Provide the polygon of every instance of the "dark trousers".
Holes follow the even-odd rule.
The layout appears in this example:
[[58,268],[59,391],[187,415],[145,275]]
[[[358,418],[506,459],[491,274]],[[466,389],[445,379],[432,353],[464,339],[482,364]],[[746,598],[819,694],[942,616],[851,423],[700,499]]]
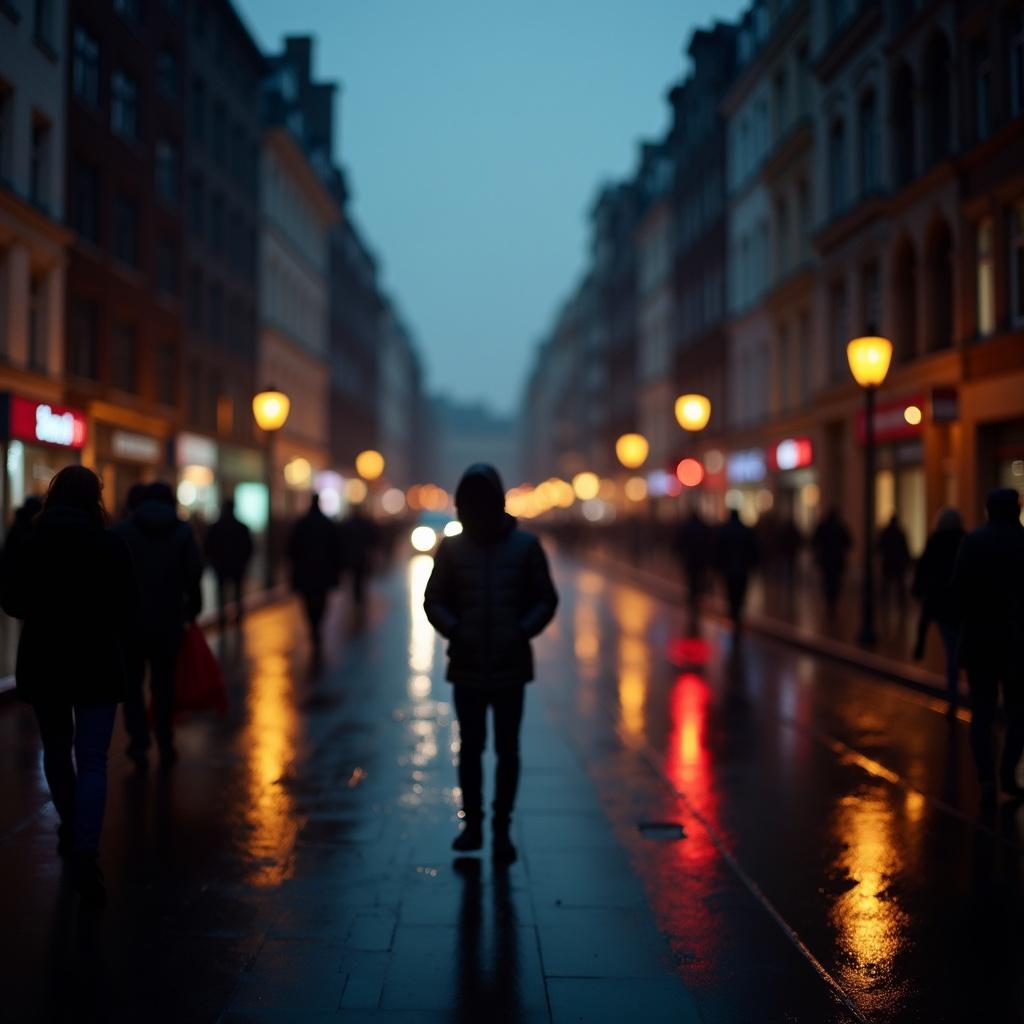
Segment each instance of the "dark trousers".
[[738,575],[726,575],[725,583],[730,616],[733,622],[737,624],[741,622],[748,586],[748,578],[746,574]]
[[98,849],[107,790],[107,758],[116,712],[116,704],[89,705],[62,703],[34,704],[42,742],[44,771],[54,804],[63,826],[73,830],[75,851],[94,854]]
[[[147,658],[153,713],[153,728],[160,750],[170,750],[173,745],[173,722],[175,677],[177,661],[177,648],[169,649],[162,647],[147,652]],[[135,685],[130,685],[124,705],[125,725],[130,737],[130,750],[144,753],[150,746],[150,727],[146,710],[143,680],[139,679]]]
[[1002,681],[1003,704],[1006,722],[1006,729],[1000,767],[1000,779],[1004,785],[1013,783],[1017,766],[1024,751],[1024,679],[1008,677],[992,667],[968,668],[968,684],[971,700],[972,716],[970,730],[971,745],[980,781],[984,784],[995,783],[995,725],[999,688]]
[[235,611],[235,623],[240,626],[243,618],[243,602],[242,598],[243,580],[242,576],[218,576],[218,598],[219,620],[222,630],[227,624],[226,608],[233,595]]
[[837,609],[841,592],[843,575],[842,571],[833,569],[824,569],[821,574],[822,589],[828,615],[834,615]]
[[327,591],[307,591],[302,593],[303,603],[314,649],[319,651],[321,644],[321,624],[325,613],[327,601]]
[[494,819],[497,824],[507,824],[512,812],[518,786],[520,768],[519,737],[525,690],[525,685],[513,685],[490,690],[455,684],[454,689],[454,702],[460,730],[461,742],[458,765],[458,777],[462,795],[463,807],[467,820],[478,821],[483,817],[483,784],[482,757],[486,744],[488,707],[492,708],[497,760],[495,795],[493,806]]

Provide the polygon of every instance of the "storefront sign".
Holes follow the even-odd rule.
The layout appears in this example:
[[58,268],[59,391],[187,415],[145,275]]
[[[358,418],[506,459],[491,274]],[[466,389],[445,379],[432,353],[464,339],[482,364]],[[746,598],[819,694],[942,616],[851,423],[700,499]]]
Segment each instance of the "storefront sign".
[[80,449],[85,446],[87,438],[87,422],[84,414],[78,411],[45,403],[37,402],[11,394],[9,401],[8,428],[10,437],[19,439],[67,448]]
[[[922,408],[924,404],[924,395],[916,394],[898,399],[879,403],[876,407],[874,419],[874,433],[876,442],[890,442],[918,436],[922,431],[921,421],[915,423],[909,422],[906,416],[906,410],[911,406]],[[866,439],[865,422],[866,418],[863,409],[857,415],[857,436],[860,443],[864,443]]]
[[804,468],[813,464],[813,446],[810,438],[786,438],[769,450],[769,465],[771,469],[784,472]]
[[178,467],[189,466],[203,466],[213,469],[217,468],[217,446],[216,442],[208,438],[193,434],[183,433],[177,437],[176,458]]
[[115,458],[157,464],[162,463],[163,447],[158,439],[150,436],[121,430],[115,430],[111,433],[110,442],[110,449]]
[[958,393],[955,388],[947,387],[937,387],[932,389],[931,396],[931,418],[933,423],[945,423],[958,421],[959,417]]
[[760,449],[750,449],[731,453],[726,459],[726,475],[729,483],[757,483],[763,481],[766,476],[766,461],[764,451]]

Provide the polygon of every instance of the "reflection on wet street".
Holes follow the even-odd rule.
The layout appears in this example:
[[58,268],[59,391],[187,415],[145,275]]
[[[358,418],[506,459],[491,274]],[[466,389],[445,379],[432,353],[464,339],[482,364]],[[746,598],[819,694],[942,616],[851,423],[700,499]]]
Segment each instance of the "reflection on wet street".
[[503,871],[484,857],[452,858],[458,794],[452,764],[458,748],[441,644],[421,611],[422,593],[433,563],[426,554],[405,560],[377,584],[366,623],[355,625],[340,598],[329,614],[326,668],[311,672],[299,610],[288,603],[253,614],[241,635],[214,639],[230,678],[232,705],[227,721],[197,719],[181,727],[181,760],[170,772],[132,773],[116,733],[103,857],[112,898],[99,916],[81,913],[62,875],[32,717],[16,703],[0,704],[0,860],[4,930],[5,1020],[300,1021],[342,1020],[1001,1021],[1024,1020],[1020,981],[1022,820],[1015,804],[978,818],[964,722],[947,723],[929,698],[782,646],[706,623],[699,638],[685,635],[683,611],[590,569],[554,561],[563,601],[556,622],[537,644],[539,681],[529,690],[523,740],[524,778],[514,829],[521,862]]

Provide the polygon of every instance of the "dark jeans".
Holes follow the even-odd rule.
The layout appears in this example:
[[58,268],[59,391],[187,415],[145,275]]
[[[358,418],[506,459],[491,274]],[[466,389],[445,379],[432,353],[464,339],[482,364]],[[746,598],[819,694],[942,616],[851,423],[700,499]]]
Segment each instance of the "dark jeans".
[[[153,710],[153,728],[160,750],[170,750],[173,745],[173,722],[175,677],[177,661],[177,649],[170,650],[162,648],[147,652],[147,659]],[[125,725],[130,737],[130,750],[142,753],[150,747],[150,727],[145,705],[144,685],[140,678],[135,686],[130,685],[124,705]]]
[[327,601],[327,591],[322,591],[302,592],[304,608],[310,631],[312,642],[315,650],[319,651],[321,644],[321,623],[325,613]]
[[226,607],[230,599],[228,590],[232,591],[235,610],[235,623],[240,626],[243,618],[243,601],[242,597],[243,585],[243,577],[218,576],[218,596],[219,622],[223,629],[227,623]]
[[947,623],[939,622],[938,626],[943,646],[946,662],[947,696],[951,706],[955,708],[959,702],[959,681],[958,640],[959,631],[957,626]]
[[483,814],[483,784],[482,757],[486,743],[488,707],[492,707],[497,761],[495,793],[493,808],[495,822],[505,824],[511,817],[518,785],[520,767],[519,738],[525,689],[525,685],[513,685],[491,690],[456,684],[454,688],[454,702],[460,729],[461,742],[458,766],[458,777],[462,795],[463,807],[467,820],[479,821]]
[[116,704],[89,705],[60,703],[34,704],[42,742],[44,771],[54,804],[62,824],[73,831],[75,851],[94,854],[98,849],[106,798],[107,778],[107,758],[116,712]]
[[967,669],[972,712],[970,731],[971,744],[980,781],[985,785],[995,782],[995,743],[994,734],[999,688],[1002,681],[1003,704],[1006,722],[1006,729],[1000,767],[1000,778],[1003,784],[1013,783],[1017,766],[1024,751],[1024,678],[1010,678],[991,667]]
[[730,617],[735,624],[741,622],[748,586],[748,577],[744,575],[726,575],[725,581]]

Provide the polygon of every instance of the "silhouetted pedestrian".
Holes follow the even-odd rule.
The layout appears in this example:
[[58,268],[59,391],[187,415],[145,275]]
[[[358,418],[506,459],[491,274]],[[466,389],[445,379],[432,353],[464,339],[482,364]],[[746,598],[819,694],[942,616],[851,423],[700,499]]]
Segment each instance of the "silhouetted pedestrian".
[[790,517],[786,517],[779,523],[776,540],[779,574],[779,581],[787,595],[791,595],[795,590],[798,560],[804,542],[804,538],[796,522]]
[[301,596],[309,626],[315,662],[319,662],[322,650],[321,624],[325,611],[329,592],[338,585],[340,565],[340,546],[337,528],[320,509],[319,494],[313,493],[307,513],[295,522],[288,543],[288,556],[291,563],[291,582],[293,590]]
[[253,543],[250,529],[235,516],[233,499],[229,498],[223,502],[219,517],[207,530],[205,541],[205,554],[217,578],[219,619],[222,632],[227,626],[226,610],[229,590],[234,597],[236,626],[241,627],[243,616],[243,585],[246,572],[253,553]]
[[878,541],[881,574],[881,602],[883,610],[887,613],[892,604],[893,597],[898,610],[902,613],[905,608],[906,598],[906,576],[911,560],[909,548],[906,535],[899,522],[897,515],[893,514],[889,521],[879,534]]
[[[114,528],[127,544],[132,556],[141,597],[140,614],[143,653],[149,670],[153,728],[162,763],[169,766],[177,757],[173,741],[174,690],[176,665],[186,623],[195,620],[202,608],[200,585],[202,558],[191,526],[178,517],[174,494],[168,483],[156,482],[148,485],[137,496],[138,503],[129,517]],[[127,752],[139,768],[146,768],[151,743],[150,726],[145,707],[142,677],[128,692],[124,707],[125,723],[130,739]]]
[[371,568],[373,554],[378,544],[379,534],[376,524],[363,511],[360,505],[354,505],[346,518],[341,525],[341,549],[344,568],[351,573],[353,601],[359,610],[364,606],[366,583]]
[[965,533],[960,512],[954,508],[947,508],[940,512],[934,529],[917,564],[912,587],[912,595],[922,603],[913,658],[917,660],[923,659],[927,629],[933,620],[939,629],[946,660],[947,695],[949,700],[948,716],[954,717],[959,700],[958,684],[959,668],[957,656],[958,612],[952,592],[952,581],[957,555]]
[[136,650],[138,593],[129,553],[123,541],[108,530],[100,479],[89,469],[74,465],[61,470],[51,482],[41,513],[12,554],[3,592],[3,608],[23,621],[16,666],[17,695],[33,705],[42,741],[44,771],[58,817],[58,852],[72,858],[73,883],[84,898],[98,902],[106,892],[97,859],[107,788],[107,757],[118,703],[141,670]]
[[14,565],[17,553],[32,533],[34,522],[42,509],[43,503],[39,497],[34,495],[28,497],[17,510],[8,529],[0,559],[0,588],[4,587],[9,565]]
[[849,551],[852,545],[852,540],[849,530],[843,522],[836,507],[832,505],[815,528],[812,538],[812,545],[816,562],[820,572],[823,595],[829,617],[834,617],[836,613]]
[[961,621],[959,645],[961,663],[967,672],[972,711],[970,737],[985,805],[994,803],[997,797],[994,730],[999,689],[1001,684],[1006,727],[998,781],[1003,791],[1016,797],[1024,796],[1024,789],[1017,783],[1016,772],[1024,747],[1024,528],[1020,522],[1020,495],[1013,489],[996,489],[987,498],[988,523],[964,537],[956,560],[952,589]]
[[698,629],[700,602],[708,586],[708,574],[712,563],[713,549],[713,531],[694,506],[676,532],[675,549],[685,578],[691,631]]
[[424,607],[429,621],[449,641],[447,679],[454,684],[454,701],[461,737],[458,770],[465,826],[452,845],[458,852],[481,848],[483,815],[482,758],[485,745],[487,709],[492,708],[497,759],[492,855],[499,863],[511,863],[517,856],[509,831],[519,777],[519,735],[526,682],[533,680],[534,670],[530,641],[552,620],[558,603],[543,549],[535,536],[517,528],[515,520],[504,511],[504,488],[495,468],[479,463],[467,469],[456,490],[455,501],[463,533],[441,540],[425,593]]
[[725,587],[730,617],[737,628],[741,626],[750,574],[757,565],[758,551],[754,531],[741,521],[738,510],[732,509],[728,518],[718,529],[715,539],[715,560]]

